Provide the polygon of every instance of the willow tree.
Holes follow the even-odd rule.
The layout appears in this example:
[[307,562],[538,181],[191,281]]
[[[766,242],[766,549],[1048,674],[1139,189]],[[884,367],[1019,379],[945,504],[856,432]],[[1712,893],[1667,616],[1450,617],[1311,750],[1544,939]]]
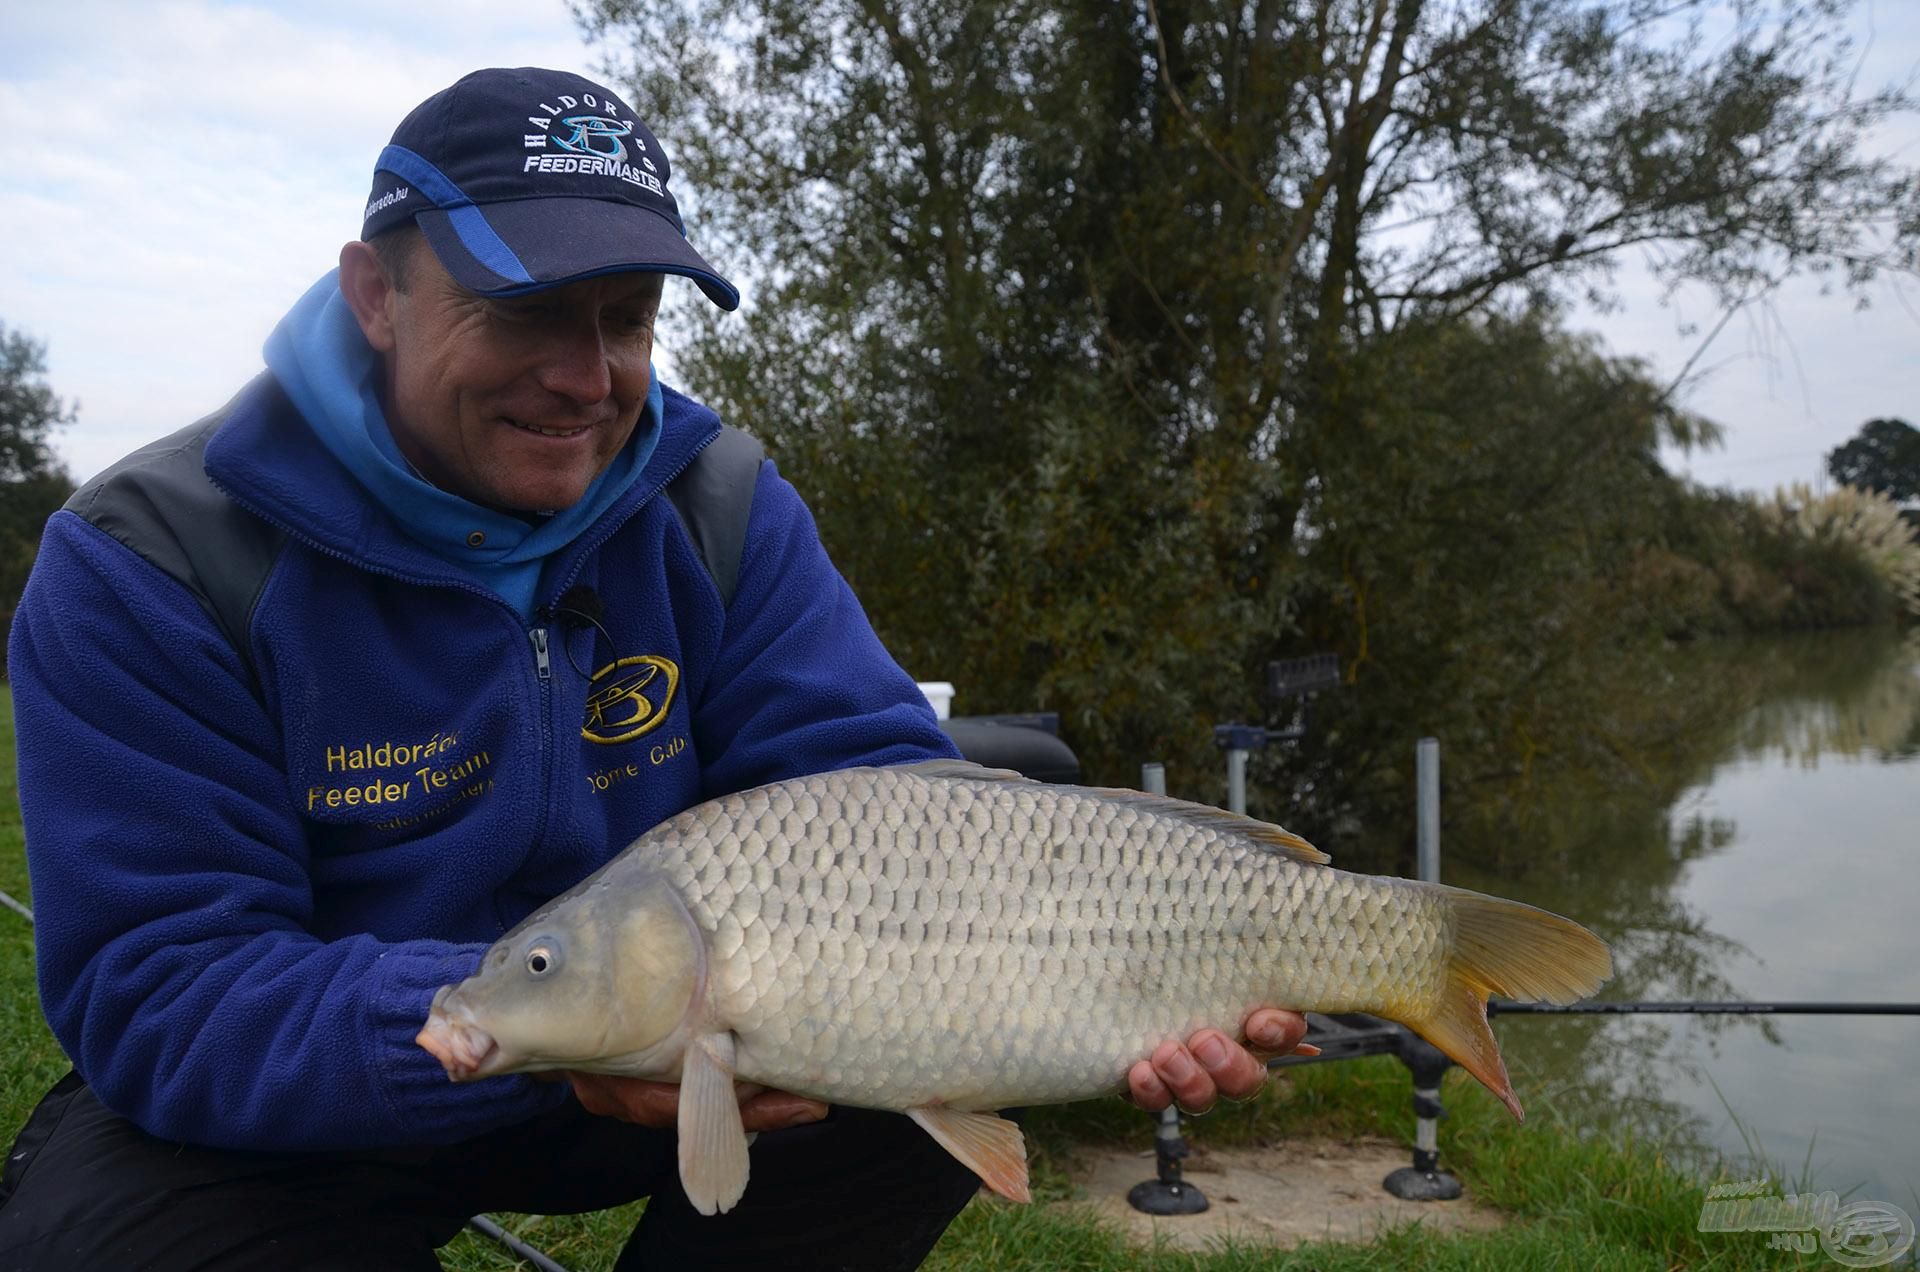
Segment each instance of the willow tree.
[[[1380,454],[1421,455],[1438,443],[1434,411],[1379,407],[1381,380],[1434,364],[1407,351],[1450,323],[1540,310],[1551,298],[1604,289],[1627,249],[1641,248],[1664,278],[1701,280],[1733,307],[1794,270],[1840,269],[1851,282],[1916,263],[1913,177],[1862,154],[1862,138],[1905,103],[1896,93],[1856,96],[1837,3],[1523,0],[597,0],[580,16],[670,146],[705,249],[751,282],[749,309],[737,320],[684,312],[674,354],[694,388],[766,439],[813,502],[831,546],[910,669],[961,683],[964,709],[1059,708],[1096,773],[1113,780],[1153,754],[1207,769],[1206,724],[1259,711],[1258,672],[1265,659],[1330,643],[1356,681],[1390,670],[1362,647],[1368,564],[1424,550],[1389,518],[1356,544],[1332,509],[1359,506]],[[1629,429],[1649,463],[1659,427],[1692,436],[1687,419],[1660,406]],[[1540,415],[1532,463],[1551,468],[1557,427]],[[1502,482],[1474,516],[1501,523]]]

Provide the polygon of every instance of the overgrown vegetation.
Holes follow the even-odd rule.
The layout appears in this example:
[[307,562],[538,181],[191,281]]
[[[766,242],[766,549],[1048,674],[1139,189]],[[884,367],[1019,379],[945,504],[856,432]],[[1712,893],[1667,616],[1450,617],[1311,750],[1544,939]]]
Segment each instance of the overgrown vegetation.
[[[1742,1272],[1758,1268],[1817,1268],[1825,1256],[1768,1250],[1766,1234],[1700,1233],[1697,1228],[1706,1192],[1698,1152],[1682,1142],[1577,1127],[1538,1104],[1526,1127],[1517,1126],[1490,1097],[1454,1070],[1443,1089],[1449,1113],[1442,1134],[1442,1157],[1475,1198],[1504,1212],[1507,1225],[1484,1234],[1450,1236],[1413,1223],[1367,1243],[1314,1242],[1282,1251],[1260,1243],[1230,1244],[1205,1252],[1138,1247],[1084,1209],[1049,1204],[1072,1200],[1071,1162],[1091,1146],[1122,1144],[1142,1151],[1151,1147],[1152,1122],[1116,1100],[1034,1110],[1027,1120],[1037,1204],[1024,1207],[981,1196],[963,1212],[923,1265],[931,1272],[1055,1272],[1062,1269],[1168,1272],[1368,1272],[1411,1267],[1486,1272],[1600,1268]],[[1289,1071],[1252,1105],[1223,1108],[1194,1124],[1189,1133],[1211,1147],[1370,1135],[1410,1142],[1410,1080],[1398,1061],[1377,1059]],[[632,1207],[580,1218],[503,1216],[508,1227],[578,1272],[610,1267],[639,1209]],[[441,1253],[446,1265],[461,1272],[502,1272],[517,1265],[495,1245],[468,1232]],[[1761,1166],[1733,1165],[1723,1168],[1743,1177],[1777,1174]]]
[[[0,634],[7,628],[38,551],[41,532],[47,518],[74,492],[73,482],[51,448],[52,432],[74,421],[76,408],[58,398],[45,381],[45,346],[17,329],[11,331],[0,321]],[[4,648],[0,648],[0,674],[4,674]]]
[[1900,506],[1885,493],[1846,485],[1818,494],[1802,482],[1778,491],[1764,509],[1787,531],[1810,544],[1831,547],[1866,563],[1882,589],[1892,594],[1909,615],[1920,617],[1920,533],[1902,516]]
[[1832,270],[1851,283],[1916,264],[1912,172],[1863,157],[1861,138],[1910,104],[1900,92],[1856,95],[1838,5],[1785,0],[1725,7],[1707,0],[1308,0],[1240,5],[1197,0],[597,0],[579,6],[643,117],[672,121],[676,170],[704,249],[755,284],[744,315],[679,313],[674,354],[689,387],[764,439],[814,507],[829,546],[908,669],[960,685],[959,711],[1056,709],[1091,778],[1131,784],[1143,759],[1168,760],[1174,790],[1223,800],[1210,726],[1228,719],[1282,723],[1258,692],[1268,660],[1325,649],[1339,653],[1347,685],[1325,701],[1311,757],[1285,774],[1298,829],[1338,847],[1350,826],[1405,823],[1407,754],[1423,732],[1444,736],[1448,808],[1512,804],[1509,788],[1551,766],[1644,770],[1662,738],[1712,706],[1678,685],[1661,720],[1624,715],[1612,690],[1661,639],[1875,619],[1892,612],[1884,587],[1849,551],[1782,535],[1752,508],[1685,490],[1657,464],[1658,443],[1705,444],[1714,430],[1674,408],[1671,387],[1564,330],[1561,304],[1598,292],[1627,248],[1651,253],[1663,278],[1705,282],[1732,309],[1794,270]]

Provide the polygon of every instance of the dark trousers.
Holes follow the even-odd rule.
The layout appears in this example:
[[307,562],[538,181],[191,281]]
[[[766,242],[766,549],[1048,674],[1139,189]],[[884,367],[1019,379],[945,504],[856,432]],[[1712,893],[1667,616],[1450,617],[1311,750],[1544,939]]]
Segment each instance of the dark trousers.
[[978,1180],[905,1116],[836,1107],[822,1123],[760,1135],[751,1151],[751,1180],[740,1205],[724,1216],[705,1217],[692,1210],[678,1184],[674,1135],[588,1114],[575,1103],[532,1121],[449,1147],[336,1153],[270,1154],[200,1148],[155,1139],[104,1108],[76,1075],[68,1075],[47,1095],[22,1130],[0,1174],[0,1271],[103,1269],[437,1269],[434,1249],[452,1239],[470,1215],[483,1212],[584,1213],[651,1197],[616,1269],[903,1269],[916,1267],[978,1187]]

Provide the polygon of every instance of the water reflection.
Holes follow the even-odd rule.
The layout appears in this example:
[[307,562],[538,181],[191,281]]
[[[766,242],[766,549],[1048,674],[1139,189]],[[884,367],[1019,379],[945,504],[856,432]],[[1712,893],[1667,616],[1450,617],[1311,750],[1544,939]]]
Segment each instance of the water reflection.
[[[1649,683],[1691,685],[1710,677],[1706,694],[1742,707],[1674,742],[1660,783],[1594,786],[1568,774],[1517,818],[1513,808],[1464,810],[1447,819],[1445,880],[1532,902],[1576,917],[1614,944],[1617,973],[1604,998],[1661,1000],[1735,998],[1920,1001],[1920,945],[1912,915],[1916,795],[1920,795],[1920,643],[1881,632],[1681,650]],[[1920,1044],[1920,1018],[1575,1017],[1505,1019],[1498,1026],[1515,1078],[1543,1093],[1533,1097],[1584,1123],[1628,1123],[1728,1155],[1756,1147],[1791,1173],[1808,1172],[1812,1182],[1904,1204],[1920,1185],[1920,1091],[1899,1059]]]
[[1737,757],[1758,758],[1774,754],[1808,768],[1817,768],[1824,755],[1900,764],[1920,753],[1920,629],[1903,641],[1837,639],[1796,643],[1795,673],[1792,686],[1756,706],[1741,726]]

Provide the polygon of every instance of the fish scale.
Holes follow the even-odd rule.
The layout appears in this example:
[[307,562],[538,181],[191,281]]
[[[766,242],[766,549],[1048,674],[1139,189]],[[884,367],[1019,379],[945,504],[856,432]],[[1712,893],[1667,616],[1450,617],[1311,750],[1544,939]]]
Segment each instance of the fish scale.
[[[1439,967],[1432,950],[1444,938],[1445,916],[1430,897],[1369,878],[1370,906],[1342,882],[1359,878],[1308,865],[1178,816],[1157,815],[1101,794],[989,780],[931,780],[910,769],[855,770],[807,779],[807,835],[848,844],[813,874],[802,921],[811,930],[860,936],[864,958],[850,957],[830,942],[810,958],[779,957],[774,932],[789,925],[788,891],[749,868],[798,831],[792,799],[744,795],[718,801],[723,815],[674,829],[675,853],[660,862],[701,928],[719,934],[710,951],[715,1013],[735,1023],[739,1077],[832,1100],[899,1108],[936,1100],[961,1109],[1074,1098],[1120,1086],[1131,1062],[1159,1043],[1265,1003],[1319,999],[1332,1011],[1397,993],[1432,994],[1436,977],[1409,979],[1394,963]],[[929,1035],[958,1030],[1007,1040],[1007,1062],[958,1086]],[[1322,927],[1364,932],[1365,909],[1389,920],[1373,941],[1329,944],[1312,938]],[[833,827],[892,822],[888,836],[841,837]],[[757,1032],[772,1020],[786,1020],[775,1047],[761,1046]],[[1043,833],[994,835],[1024,824]],[[1277,904],[1292,911],[1286,924],[1275,923]],[[955,975],[964,951],[970,974]]]
[[1277,826],[1160,796],[1043,784],[954,760],[818,774],[719,798],[664,822],[575,889],[542,907],[494,945],[470,980],[439,991],[419,1039],[458,1081],[539,1069],[577,1069],[679,1081],[679,1164],[689,1199],[705,1214],[730,1209],[747,1185],[749,1155],[732,1083],[739,1078],[837,1103],[905,1111],[995,1190],[1025,1200],[1026,1168],[1018,1129],[990,1111],[1119,1091],[1130,1067],[1162,1044],[1210,1026],[1236,1032],[1253,1007],[1369,1012],[1401,1022],[1430,1040],[1520,1113],[1484,1012],[1490,991],[1521,1001],[1570,1002],[1594,991],[1610,972],[1606,946],[1574,922],[1521,904],[1433,884],[1340,872],[1306,842]]

